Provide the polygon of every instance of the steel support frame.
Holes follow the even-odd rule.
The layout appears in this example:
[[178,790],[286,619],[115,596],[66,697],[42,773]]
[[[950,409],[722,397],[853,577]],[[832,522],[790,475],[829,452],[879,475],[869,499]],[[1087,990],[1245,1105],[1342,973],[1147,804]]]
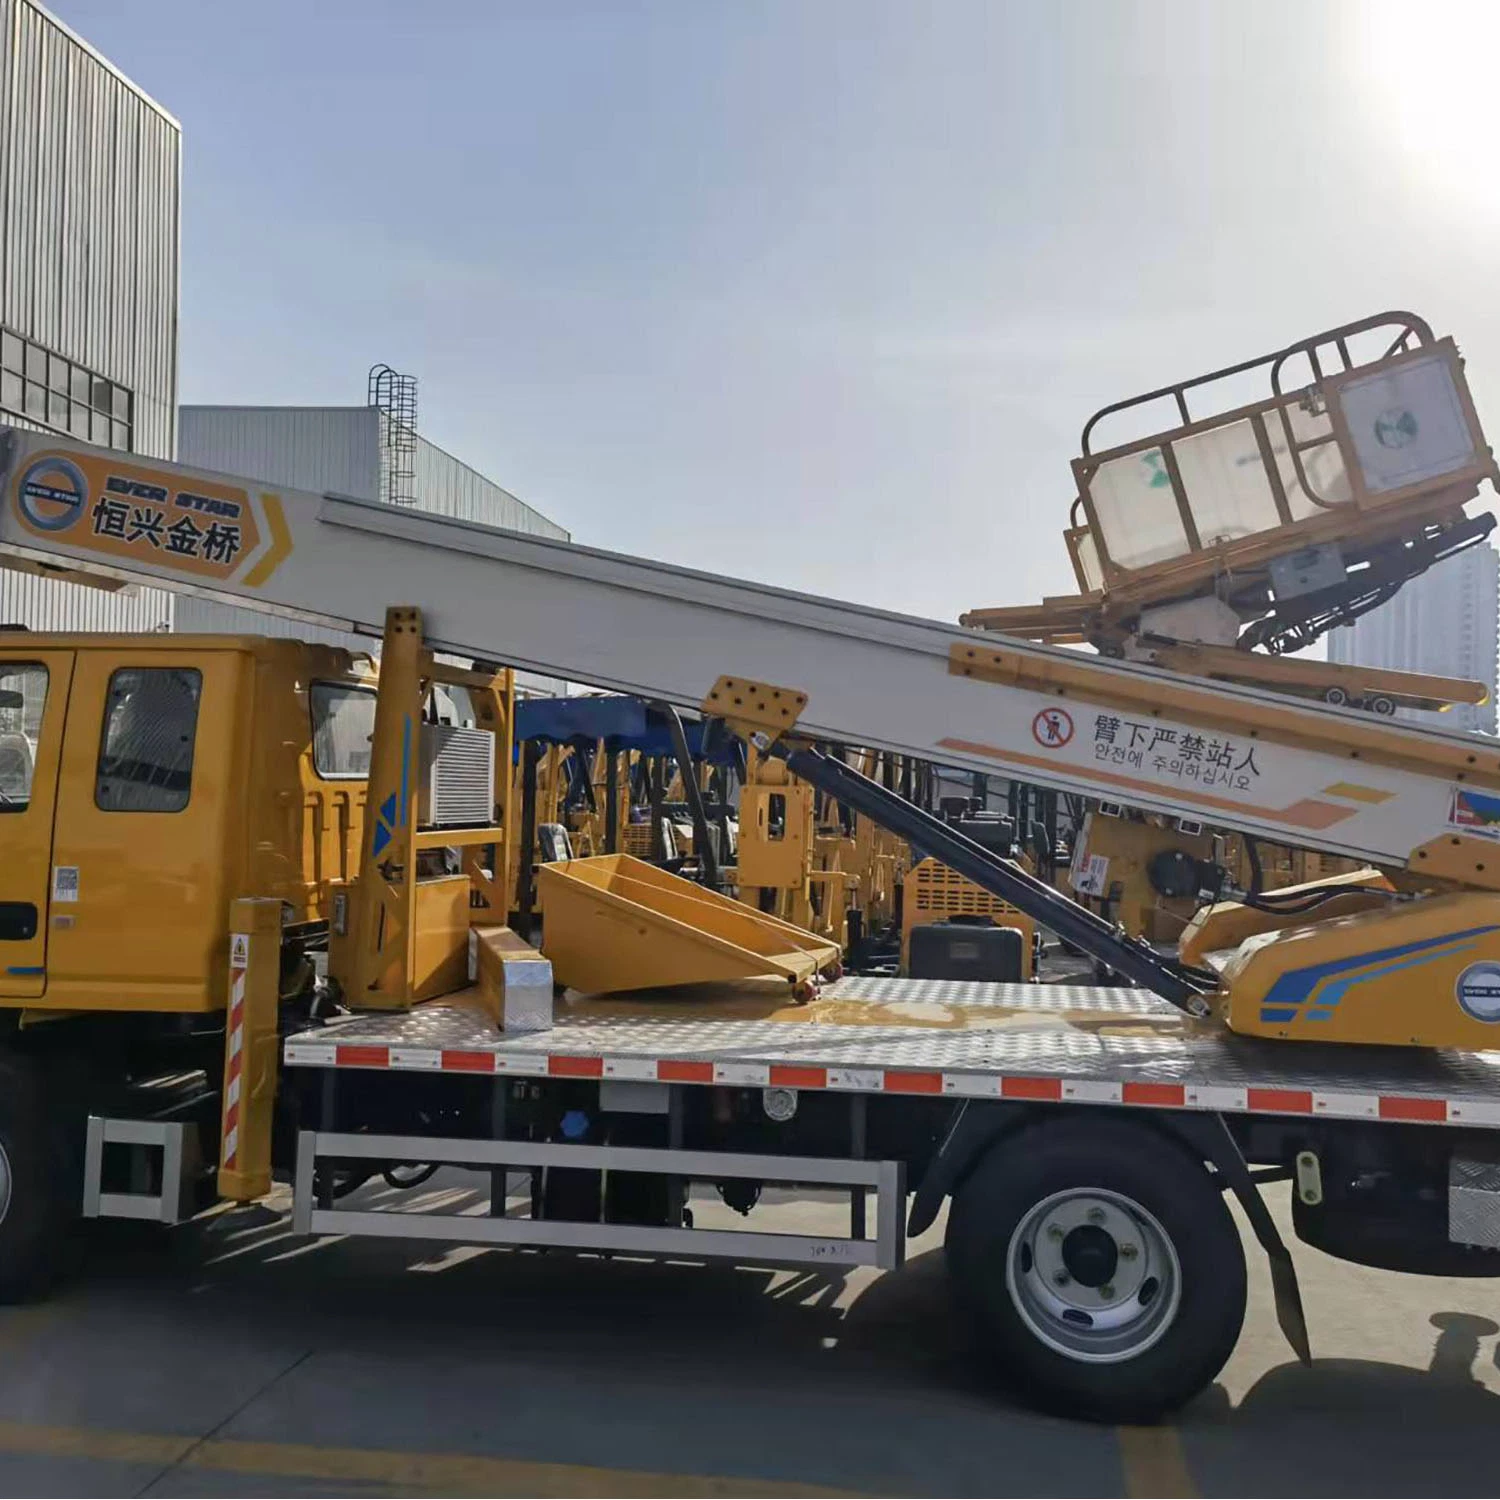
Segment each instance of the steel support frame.
[[[293,1203],[293,1231],[302,1234],[334,1234],[466,1243],[527,1245],[709,1259],[768,1265],[899,1268],[905,1257],[905,1172],[904,1163],[692,1150],[473,1139],[374,1135],[308,1130],[299,1133]],[[665,1174],[689,1182],[742,1178],[782,1184],[873,1189],[878,1203],[875,1239],[815,1236],[744,1230],[698,1229],[589,1222],[481,1217],[318,1206],[315,1189],[318,1162],[348,1159],[416,1161],[485,1169],[554,1167]]]

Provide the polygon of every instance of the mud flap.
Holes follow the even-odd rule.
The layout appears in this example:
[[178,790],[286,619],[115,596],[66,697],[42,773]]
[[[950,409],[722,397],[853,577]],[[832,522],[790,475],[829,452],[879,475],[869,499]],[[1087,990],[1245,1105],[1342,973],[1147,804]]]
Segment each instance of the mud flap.
[[1202,1151],[1234,1193],[1268,1259],[1278,1323],[1292,1350],[1303,1364],[1311,1364],[1310,1341],[1298,1282],[1291,1256],[1253,1180],[1237,1144],[1221,1114],[1193,1117],[1171,1116],[1170,1126],[1176,1134]]

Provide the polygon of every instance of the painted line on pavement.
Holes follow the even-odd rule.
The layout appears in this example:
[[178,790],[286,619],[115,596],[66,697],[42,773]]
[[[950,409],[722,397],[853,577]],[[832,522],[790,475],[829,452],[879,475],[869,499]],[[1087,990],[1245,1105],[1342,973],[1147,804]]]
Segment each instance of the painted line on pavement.
[[1175,1500],[1195,1500],[1198,1494],[1188,1467],[1178,1427],[1164,1424],[1159,1426],[1121,1426],[1116,1429],[1125,1481],[1125,1494],[1133,1500],[1152,1500],[1156,1497],[1171,1497]]
[[0,1421],[0,1453],[137,1464],[283,1478],[318,1479],[336,1483],[364,1482],[444,1494],[499,1494],[562,1497],[598,1496],[833,1497],[855,1493],[826,1487],[733,1477],[662,1473],[467,1454],[426,1453],[193,1437]]

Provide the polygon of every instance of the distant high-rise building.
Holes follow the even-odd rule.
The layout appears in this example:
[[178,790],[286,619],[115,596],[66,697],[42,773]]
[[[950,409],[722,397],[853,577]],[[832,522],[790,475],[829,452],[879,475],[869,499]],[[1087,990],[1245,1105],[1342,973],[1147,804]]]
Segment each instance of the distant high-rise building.
[[1500,650],[1500,553],[1482,543],[1440,563],[1399,590],[1389,602],[1328,634],[1328,659],[1332,662],[1476,680],[1487,685],[1490,700],[1481,705],[1456,705],[1441,713],[1401,709],[1401,717],[1451,728],[1496,733],[1497,654]]

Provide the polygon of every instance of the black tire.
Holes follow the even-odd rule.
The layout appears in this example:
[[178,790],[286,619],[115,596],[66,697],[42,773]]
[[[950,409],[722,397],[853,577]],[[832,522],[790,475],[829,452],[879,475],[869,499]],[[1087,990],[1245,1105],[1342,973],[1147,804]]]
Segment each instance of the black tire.
[[[950,1274],[966,1326],[974,1332],[978,1352],[1023,1401],[1061,1415],[1127,1423],[1154,1422],[1203,1390],[1220,1371],[1238,1340],[1246,1305],[1246,1268],[1242,1240],[1219,1191],[1203,1164],[1182,1145],[1145,1124],[1105,1114],[1096,1120],[1059,1117],[1034,1123],[994,1145],[957,1190],[950,1210],[946,1249]],[[1157,1285],[1175,1286],[1175,1312],[1165,1300],[1153,1315],[1163,1320],[1148,1346],[1104,1361],[1060,1350],[1037,1334],[1008,1278],[1014,1237],[1042,1204],[1068,1191],[1097,1192],[1145,1210],[1176,1260],[1175,1275],[1162,1278]],[[1015,1264],[1028,1264],[1024,1235]]]
[[0,1304],[36,1297],[46,1291],[62,1267],[69,1232],[78,1211],[76,1172],[57,1120],[47,1106],[48,1091],[38,1071],[23,1059],[0,1056]]
[[1369,701],[1370,710],[1378,716],[1391,717],[1396,714],[1396,703],[1392,698],[1386,695],[1377,695]]
[[1349,694],[1345,688],[1338,686],[1332,686],[1325,690],[1323,697],[1325,702],[1334,706],[1346,706],[1349,702]]

